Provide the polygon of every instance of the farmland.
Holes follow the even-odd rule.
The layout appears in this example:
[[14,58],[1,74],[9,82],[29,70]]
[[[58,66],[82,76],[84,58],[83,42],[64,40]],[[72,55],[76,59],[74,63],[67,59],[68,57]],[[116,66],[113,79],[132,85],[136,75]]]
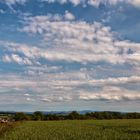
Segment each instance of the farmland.
[[18,123],[0,123],[0,137],[4,135],[2,134],[4,134],[9,131],[10,131],[15,127],[16,127]]
[[11,128],[11,130],[6,132],[1,135],[0,140],[140,140],[140,119],[136,120],[132,119],[133,120],[129,120],[123,119],[125,120],[75,120],[55,121],[29,121],[21,122],[20,124],[13,128]]

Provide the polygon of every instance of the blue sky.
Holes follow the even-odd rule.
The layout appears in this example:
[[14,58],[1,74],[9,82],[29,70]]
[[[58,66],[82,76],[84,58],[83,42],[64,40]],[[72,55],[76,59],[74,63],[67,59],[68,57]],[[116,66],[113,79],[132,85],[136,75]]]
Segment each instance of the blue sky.
[[140,111],[140,50],[140,0],[66,0],[0,0],[0,110],[9,111],[31,111],[40,110],[45,111],[90,110]]

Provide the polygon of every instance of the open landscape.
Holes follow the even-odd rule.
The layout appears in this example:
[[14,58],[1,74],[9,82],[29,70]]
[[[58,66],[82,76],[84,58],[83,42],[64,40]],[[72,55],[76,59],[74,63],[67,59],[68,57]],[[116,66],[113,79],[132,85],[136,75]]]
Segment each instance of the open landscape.
[[0,0],[0,140],[140,140],[140,0]]
[[9,115],[3,114],[3,118],[1,118],[0,125],[0,140],[140,140],[140,113],[130,113],[110,112],[90,112],[83,114],[81,114],[75,111],[69,112],[65,112],[65,114],[62,114],[62,112],[58,114],[52,114],[44,113],[37,111],[33,113],[28,113],[18,112],[10,114]]
[[[20,124],[15,124],[15,127],[11,128],[6,132],[5,132],[1,135],[0,136],[0,140],[140,140],[140,120],[136,120],[132,119],[133,120],[77,120],[57,121],[27,121],[19,123]],[[2,131],[1,127],[3,127],[4,126],[0,124],[0,133]]]

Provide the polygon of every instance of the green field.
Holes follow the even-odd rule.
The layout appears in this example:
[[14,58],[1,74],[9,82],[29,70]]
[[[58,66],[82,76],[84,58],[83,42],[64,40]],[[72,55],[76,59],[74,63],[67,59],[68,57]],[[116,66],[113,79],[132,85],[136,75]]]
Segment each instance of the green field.
[[20,123],[20,124],[13,128],[11,128],[11,130],[4,133],[0,136],[0,140],[140,140],[140,120],[91,120],[79,121],[73,120],[75,121],[41,121],[28,121]]
[[7,123],[9,124],[5,123],[7,124],[0,123],[0,137],[8,131],[14,130],[12,129],[15,128],[17,125],[17,123]]

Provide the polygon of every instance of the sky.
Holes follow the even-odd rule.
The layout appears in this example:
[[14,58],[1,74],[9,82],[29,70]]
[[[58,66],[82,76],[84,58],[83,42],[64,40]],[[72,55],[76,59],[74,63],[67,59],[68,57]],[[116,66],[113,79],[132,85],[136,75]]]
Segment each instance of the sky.
[[111,111],[136,111],[140,112],[140,26],[140,0],[0,0],[0,110],[3,111],[64,111],[76,110]]

